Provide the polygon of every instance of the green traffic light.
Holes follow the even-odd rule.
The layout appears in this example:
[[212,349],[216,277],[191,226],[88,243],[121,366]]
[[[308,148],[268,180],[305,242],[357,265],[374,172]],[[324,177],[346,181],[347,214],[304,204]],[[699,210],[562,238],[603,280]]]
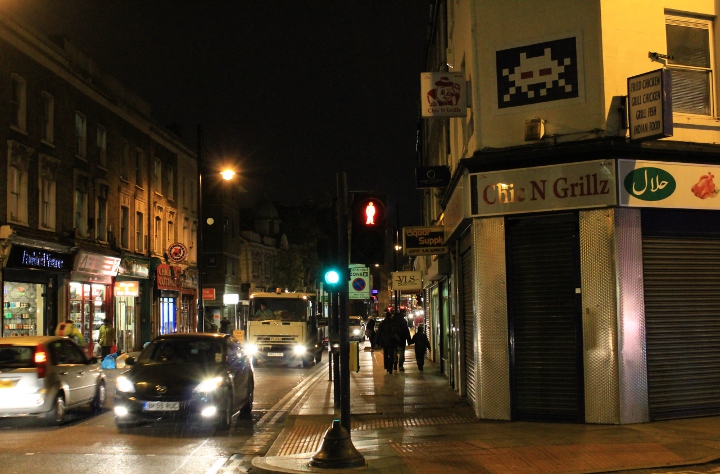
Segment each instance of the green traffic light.
[[340,278],[339,274],[336,270],[332,269],[333,270],[328,270],[325,274],[324,278],[325,282],[329,285],[335,285],[339,282],[339,278]]

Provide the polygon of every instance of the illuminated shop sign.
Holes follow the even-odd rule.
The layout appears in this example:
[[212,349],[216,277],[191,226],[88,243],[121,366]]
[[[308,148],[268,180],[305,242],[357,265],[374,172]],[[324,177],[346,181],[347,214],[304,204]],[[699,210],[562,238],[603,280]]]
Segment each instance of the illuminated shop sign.
[[47,269],[56,270],[65,270],[70,268],[69,261],[70,255],[39,249],[14,245],[8,260],[8,266],[18,268],[18,267]]

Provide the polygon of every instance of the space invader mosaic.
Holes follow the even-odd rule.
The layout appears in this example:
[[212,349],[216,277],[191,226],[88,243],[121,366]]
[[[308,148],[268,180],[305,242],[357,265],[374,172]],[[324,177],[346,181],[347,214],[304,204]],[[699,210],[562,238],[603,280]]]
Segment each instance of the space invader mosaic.
[[579,97],[576,37],[567,38],[503,50],[496,52],[496,60],[499,109]]

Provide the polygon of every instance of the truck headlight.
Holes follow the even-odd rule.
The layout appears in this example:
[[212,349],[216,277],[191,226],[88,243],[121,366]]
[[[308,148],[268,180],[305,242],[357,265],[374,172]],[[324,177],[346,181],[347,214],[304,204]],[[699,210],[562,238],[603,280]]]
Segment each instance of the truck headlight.
[[257,346],[254,344],[246,344],[245,346],[245,350],[247,354],[251,356],[257,354],[258,350]]
[[293,349],[295,354],[297,355],[301,355],[305,353],[307,349],[306,348],[305,346],[301,345],[295,345]]

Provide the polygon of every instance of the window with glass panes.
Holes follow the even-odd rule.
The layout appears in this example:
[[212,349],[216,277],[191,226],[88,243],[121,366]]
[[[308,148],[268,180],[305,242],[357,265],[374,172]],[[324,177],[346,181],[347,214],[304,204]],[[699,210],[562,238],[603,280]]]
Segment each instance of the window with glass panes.
[[711,44],[712,40],[711,22],[707,19],[673,15],[666,15],[666,31],[668,56],[667,67],[670,71],[672,80],[672,98],[673,112],[701,115],[713,115],[713,101]]

